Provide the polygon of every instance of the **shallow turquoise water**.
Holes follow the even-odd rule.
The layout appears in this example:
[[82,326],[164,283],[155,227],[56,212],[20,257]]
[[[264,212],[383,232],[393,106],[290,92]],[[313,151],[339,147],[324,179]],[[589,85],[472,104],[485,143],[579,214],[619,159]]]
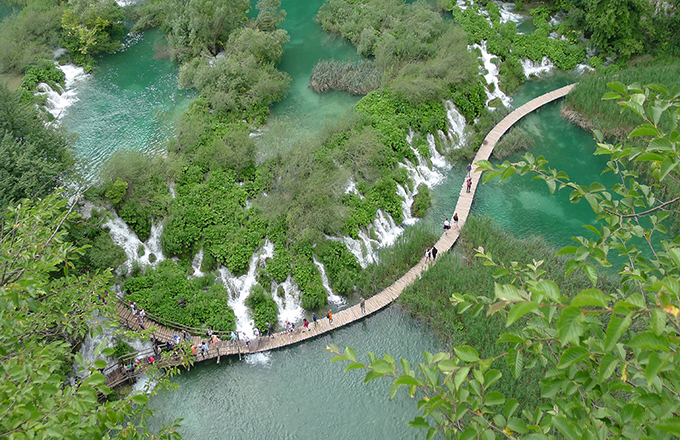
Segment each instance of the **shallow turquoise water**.
[[360,361],[367,362],[366,352],[374,352],[379,356],[388,353],[408,359],[413,367],[422,357],[422,350],[437,351],[437,343],[424,326],[410,318],[397,306],[392,306],[376,315],[317,339],[289,348],[249,357],[242,361],[235,359],[199,366],[175,379],[180,389],[151,399],[151,407],[157,411],[153,426],[165,425],[178,417],[184,417],[180,431],[184,439],[311,439],[322,438],[345,439],[400,439],[423,438],[422,432],[408,428],[407,423],[415,417],[416,402],[408,397],[404,389],[393,400],[389,400],[389,381],[378,379],[364,386],[362,371],[356,370],[343,374],[346,363],[329,361],[332,356],[323,349],[329,344],[354,347]]
[[94,73],[76,83],[78,101],[64,111],[62,123],[70,132],[79,135],[75,147],[77,154],[90,161],[92,168],[97,169],[105,159],[119,149],[129,149],[151,151],[159,149],[160,143],[167,138],[173,119],[187,108],[196,93],[177,89],[178,68],[176,64],[167,58],[157,57],[155,48],[164,38],[159,30],[151,29],[136,37],[127,37],[125,50],[100,58]]

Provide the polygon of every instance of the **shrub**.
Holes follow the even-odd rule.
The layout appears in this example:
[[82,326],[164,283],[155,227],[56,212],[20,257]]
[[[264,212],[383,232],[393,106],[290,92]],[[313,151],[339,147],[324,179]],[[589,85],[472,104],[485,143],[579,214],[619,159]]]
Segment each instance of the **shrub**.
[[411,209],[411,215],[414,217],[420,218],[424,217],[427,210],[431,205],[431,203],[433,196],[427,185],[421,183],[418,187],[418,193],[414,196],[414,200]]
[[278,312],[278,307],[276,303],[271,297],[270,295],[266,294],[263,288],[260,284],[256,284],[251,289],[250,293],[245,302],[246,306],[250,308],[253,319],[256,327],[263,333],[267,331],[267,323],[271,323],[273,325],[277,322]]

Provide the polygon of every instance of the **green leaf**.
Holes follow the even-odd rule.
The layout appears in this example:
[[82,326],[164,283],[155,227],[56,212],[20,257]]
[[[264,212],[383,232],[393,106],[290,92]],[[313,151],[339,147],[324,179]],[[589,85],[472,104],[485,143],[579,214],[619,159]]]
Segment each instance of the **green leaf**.
[[344,353],[345,357],[350,360],[356,362],[356,358],[354,349],[353,348],[348,346],[348,347],[345,348]]
[[466,362],[476,362],[480,360],[479,355],[476,349],[468,345],[464,345],[466,346],[454,347],[455,354],[456,352],[457,357]]
[[575,246],[566,246],[562,248],[556,253],[556,256],[566,255],[575,254],[578,248]]
[[526,299],[515,286],[510,284],[506,284],[502,285],[498,283],[495,283],[495,296],[500,300],[511,302],[525,301]]
[[625,85],[619,82],[613,81],[615,82],[611,82],[607,83],[607,86],[619,94],[619,95],[616,99],[618,99],[622,98],[621,94],[625,96],[627,94],[627,90]]
[[145,395],[141,393],[137,393],[132,396],[132,400],[135,404],[140,405],[145,405],[149,400],[149,398]]
[[495,391],[487,393],[484,397],[484,404],[488,406],[492,406],[499,405],[505,403],[505,398],[503,394],[499,392]]
[[602,291],[598,289],[587,289],[578,293],[574,298],[571,303],[572,307],[596,306],[606,308],[608,305],[607,301]]
[[386,376],[385,375],[372,370],[369,370],[366,374],[365,378],[364,379],[364,384],[366,384],[378,378],[382,377]]
[[397,378],[394,382],[395,384],[413,386],[419,386],[420,382],[415,378],[411,376],[407,375],[402,375]]
[[458,390],[461,384],[465,381],[470,370],[470,367],[464,367],[459,370],[456,373],[454,377],[454,386],[456,390]]
[[518,433],[521,434],[525,434],[529,431],[525,422],[515,417],[511,417],[513,418],[509,418],[506,426],[513,431]]
[[618,361],[615,356],[610,353],[608,353],[600,360],[600,364],[598,370],[598,377],[600,381],[604,381],[608,379],[612,375],[616,368]]
[[515,412],[519,405],[518,400],[514,398],[510,398],[506,403],[504,407],[503,414],[504,415],[506,419],[510,420]]
[[378,361],[373,362],[370,366],[371,369],[377,373],[382,374],[390,374],[394,373],[394,368],[391,364],[384,360],[380,359],[376,360]]
[[620,318],[614,315],[612,315],[608,324],[605,337],[604,352],[609,352],[614,349],[615,345],[616,345],[623,334],[630,325],[632,321],[631,315],[629,314],[624,317],[625,318]]
[[677,436],[680,435],[680,419],[676,418],[671,418],[673,419],[668,419],[654,425],[656,429],[674,434]]
[[423,417],[417,417],[412,421],[407,424],[412,428],[424,428],[426,429],[431,427]]
[[498,370],[494,369],[487,371],[485,375],[484,376],[484,386],[488,389],[502,377],[502,373]]
[[651,386],[652,381],[658,374],[665,365],[665,362],[660,358],[656,352],[652,352],[649,357],[648,364],[645,369],[645,375],[648,386]]
[[354,363],[349,363],[344,370],[345,373],[352,370],[357,369],[361,369],[365,368],[365,365],[361,363],[357,362],[352,362]]
[[648,331],[641,333],[637,334],[634,338],[626,343],[624,344],[632,348],[636,348],[654,350],[669,351],[669,343],[667,338],[663,336],[656,336],[653,332]]
[[654,125],[650,124],[642,124],[637,127],[630,133],[628,137],[631,138],[639,136],[658,136],[658,130]]
[[573,364],[589,357],[589,350],[579,346],[574,346],[568,348],[562,355],[559,360],[557,367],[561,369],[565,369]]
[[566,419],[562,417],[554,416],[552,418],[552,422],[555,427],[569,440],[580,440],[580,439],[573,427],[571,423]]
[[538,308],[539,304],[532,302],[521,302],[514,305],[509,311],[506,323],[507,328],[523,316]]
[[94,368],[102,370],[100,369],[102,369],[106,368],[107,364],[107,362],[103,360],[99,359],[97,359],[94,364]]
[[456,361],[452,360],[443,360],[437,364],[437,366],[441,371],[446,372],[452,372],[456,370],[459,366]]
[[502,333],[497,341],[497,343],[520,343],[522,344],[526,342],[524,339],[514,334],[508,333]]
[[583,318],[580,310],[575,307],[569,307],[563,311],[556,324],[556,325],[562,346],[566,346],[567,344],[572,343],[579,345],[579,339],[583,332],[582,326],[581,322]]
[[667,317],[665,311],[659,308],[656,308],[652,310],[650,318],[650,326],[652,330],[656,336],[660,336],[664,333],[666,324],[666,319]]
[[597,280],[598,276],[597,272],[595,268],[592,264],[588,263],[583,266],[583,268],[585,273],[593,285],[593,286],[597,284]]

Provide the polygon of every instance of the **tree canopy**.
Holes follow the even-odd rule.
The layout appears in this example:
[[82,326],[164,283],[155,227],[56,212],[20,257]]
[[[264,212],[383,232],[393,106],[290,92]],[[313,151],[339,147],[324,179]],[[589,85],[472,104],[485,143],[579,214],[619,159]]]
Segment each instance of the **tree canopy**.
[[22,102],[20,93],[10,92],[6,85],[0,83],[0,211],[9,204],[24,198],[31,198],[49,193],[62,182],[62,174],[74,165],[74,157],[71,147],[71,140],[64,131],[51,124],[46,126],[44,120],[33,104]]
[[[380,377],[392,378],[391,397],[405,386],[411,397],[418,396],[419,415],[408,425],[426,429],[428,439],[440,434],[446,438],[547,438],[590,439],[615,437],[664,439],[680,434],[680,364],[677,357],[680,329],[680,237],[661,238],[666,232],[667,207],[680,199],[677,194],[666,200],[656,195],[660,181],[678,179],[678,120],[680,116],[680,89],[654,85],[610,83],[605,99],[617,100],[620,106],[644,119],[628,136],[643,140],[642,146],[606,143],[596,131],[597,154],[611,157],[604,170],[621,178],[611,189],[597,182],[585,186],[571,180],[567,174],[549,167],[546,159],[527,154],[517,163],[506,162],[496,167],[485,161],[476,164],[485,170],[484,182],[500,176],[502,180],[515,173],[528,174],[545,181],[551,193],[557,190],[569,190],[571,202],[588,201],[600,226],[584,225],[591,235],[572,238],[576,245],[563,248],[556,254],[570,256],[565,272],[566,276],[581,270],[593,284],[569,297],[557,282],[546,278],[542,260],[524,264],[502,264],[480,246],[476,256],[495,269],[494,297],[472,293],[452,293],[450,305],[462,313],[500,315],[507,329],[496,341],[503,351],[496,356],[485,358],[471,345],[455,346],[452,353],[424,354],[424,361],[415,369],[406,361],[397,362],[390,354],[381,359],[369,352],[367,365],[358,361],[350,346],[342,354],[336,345],[328,348],[336,360],[349,362],[346,370],[367,369],[365,383]],[[509,366],[515,379],[524,375],[526,370],[541,366],[546,372],[540,383],[542,404],[518,412],[519,400],[496,390],[503,374],[496,368],[501,361]],[[596,267],[611,268],[611,253],[624,257],[617,289],[611,292],[597,289],[598,273]],[[632,166],[636,162],[647,162],[654,180],[652,184],[643,183]]]

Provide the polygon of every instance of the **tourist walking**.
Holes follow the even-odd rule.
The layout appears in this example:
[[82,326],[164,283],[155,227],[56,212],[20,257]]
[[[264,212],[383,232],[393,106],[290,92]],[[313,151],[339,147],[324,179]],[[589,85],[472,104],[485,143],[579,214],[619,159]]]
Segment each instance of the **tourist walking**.
[[273,337],[274,329],[272,324],[268,323],[267,322],[267,327],[268,335],[270,338]]
[[457,228],[458,228],[458,217],[457,213],[454,213],[453,222],[454,220],[454,227]]
[[218,342],[220,341],[217,335],[213,334],[212,339],[212,345],[216,347]]
[[360,298],[360,309],[362,313],[365,313],[365,299],[362,295]]
[[305,318],[303,321],[303,331],[307,332],[308,330],[309,332],[309,323],[307,319]]
[[466,193],[470,193],[472,184],[472,179],[470,178],[468,178],[466,184],[467,185],[466,189]]
[[180,342],[180,338],[179,335],[175,334],[173,336],[175,346],[176,344],[177,346]]
[[427,261],[428,263],[431,259],[431,249],[429,248],[427,248],[425,254],[426,263]]
[[203,340],[202,347],[202,357],[205,358],[207,357],[209,351],[207,343],[204,341]]
[[432,252],[432,259],[435,260],[438,252],[437,248],[433,246],[432,249],[431,254]]
[[451,228],[451,225],[448,219],[446,219],[445,218],[443,227],[444,229],[446,234],[448,234],[448,232]]
[[332,326],[333,322],[332,312],[333,311],[329,310],[327,315],[329,320],[329,322]]
[[213,333],[209,326],[206,331],[206,336],[209,338],[207,339],[211,339],[213,334]]
[[471,175],[472,165],[470,164],[468,164],[466,169],[467,171],[467,177],[469,178]]
[[315,329],[316,328],[317,320],[317,316],[315,312],[314,312],[312,317],[314,325]]
[[182,336],[185,342],[186,341],[190,341],[190,337],[187,331],[185,330],[182,331]]
[[132,311],[132,315],[135,316],[137,313],[137,307],[136,302],[132,301],[130,304],[130,307]]

